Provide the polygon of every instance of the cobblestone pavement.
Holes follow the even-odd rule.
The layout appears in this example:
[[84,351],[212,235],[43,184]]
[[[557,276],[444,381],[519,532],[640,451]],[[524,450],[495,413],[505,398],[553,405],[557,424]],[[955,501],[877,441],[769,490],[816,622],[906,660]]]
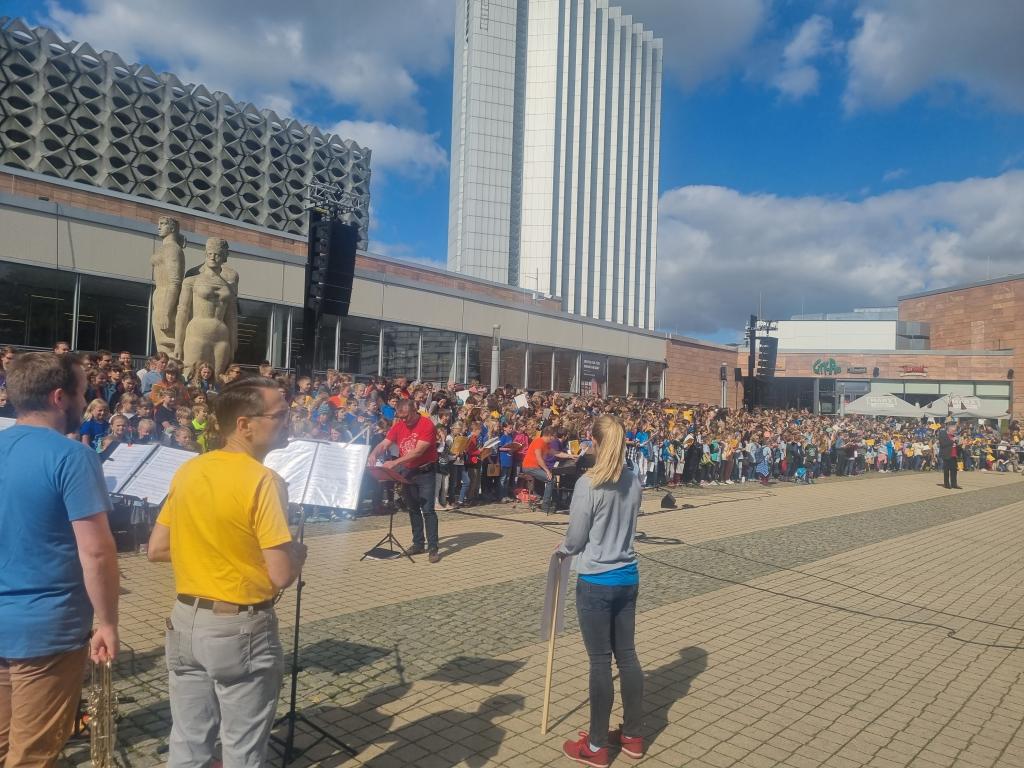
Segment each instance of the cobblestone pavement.
[[[1024,651],[1013,649],[1024,642],[1024,484],[1014,475],[964,473],[965,491],[945,491],[934,474],[908,473],[800,485],[736,486],[679,491],[680,510],[659,511],[660,493],[649,493],[640,523],[641,589],[636,640],[646,674],[647,766],[1023,766]],[[558,640],[549,735],[538,733],[547,645],[537,636],[546,560],[564,531],[565,516],[546,517],[523,508],[485,506],[441,515],[442,563],[358,560],[381,536],[386,517],[312,525],[301,621],[299,707],[312,722],[360,750],[355,759],[315,741],[316,732],[299,723],[297,744],[307,749],[297,766],[531,766],[568,764],[559,746],[587,724],[587,662],[577,629],[570,584],[566,631]],[[119,750],[122,765],[162,765],[170,725],[161,635],[174,593],[169,568],[127,555],[123,560],[122,634],[130,649],[116,667],[121,712]],[[294,589],[278,605],[283,641],[290,648],[294,617]],[[71,744],[64,765],[88,764],[88,746]],[[408,520],[397,516],[396,534],[408,543]]]

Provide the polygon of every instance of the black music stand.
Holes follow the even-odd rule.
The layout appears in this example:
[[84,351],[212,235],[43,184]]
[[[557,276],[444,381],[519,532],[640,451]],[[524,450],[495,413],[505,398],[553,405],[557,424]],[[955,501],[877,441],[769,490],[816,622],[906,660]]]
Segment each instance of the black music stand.
[[[393,560],[405,555],[411,562],[415,562],[411,554],[406,550],[393,533],[393,521],[396,507],[392,505],[389,511],[389,524],[387,534],[360,558],[360,561],[370,558],[377,560]],[[399,473],[392,471],[388,472],[380,467],[370,467],[366,470],[379,482],[395,482],[404,485],[408,485],[408,481]],[[383,548],[386,543],[388,548]]]
[[[305,751],[325,741],[355,757],[358,751],[337,737],[332,735],[297,710],[297,694],[299,666],[299,648],[301,601],[304,584],[301,571],[296,582],[296,598],[290,683],[289,711],[276,720],[273,727],[277,728],[283,724],[287,723],[287,731],[284,739],[272,735],[271,739],[282,747],[282,768],[284,768]],[[295,724],[300,721],[318,734],[318,738],[303,751],[295,750]],[[301,544],[304,540],[305,506],[301,505],[297,539]]]

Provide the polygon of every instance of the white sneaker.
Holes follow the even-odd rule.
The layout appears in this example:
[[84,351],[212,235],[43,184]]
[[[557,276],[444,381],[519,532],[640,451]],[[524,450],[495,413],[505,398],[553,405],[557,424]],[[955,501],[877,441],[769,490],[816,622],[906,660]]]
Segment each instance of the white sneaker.
[[725,484],[734,484],[734,480],[733,482],[731,479],[725,481]]

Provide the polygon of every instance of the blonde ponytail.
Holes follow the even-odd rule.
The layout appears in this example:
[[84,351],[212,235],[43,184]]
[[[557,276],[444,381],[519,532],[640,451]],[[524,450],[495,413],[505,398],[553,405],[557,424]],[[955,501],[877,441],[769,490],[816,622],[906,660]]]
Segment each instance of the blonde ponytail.
[[625,435],[623,426],[618,419],[610,415],[602,415],[596,419],[592,429],[592,433],[596,444],[596,459],[594,467],[587,473],[594,487],[610,483],[617,483],[621,475],[625,459]]

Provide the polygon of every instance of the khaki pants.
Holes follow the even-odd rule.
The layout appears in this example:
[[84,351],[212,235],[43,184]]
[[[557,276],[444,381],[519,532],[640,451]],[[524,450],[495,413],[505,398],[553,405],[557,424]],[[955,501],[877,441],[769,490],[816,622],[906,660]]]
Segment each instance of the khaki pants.
[[71,733],[81,693],[88,647],[84,646],[73,651],[29,659],[0,659],[0,763],[7,768],[48,768],[55,765],[59,754]]

